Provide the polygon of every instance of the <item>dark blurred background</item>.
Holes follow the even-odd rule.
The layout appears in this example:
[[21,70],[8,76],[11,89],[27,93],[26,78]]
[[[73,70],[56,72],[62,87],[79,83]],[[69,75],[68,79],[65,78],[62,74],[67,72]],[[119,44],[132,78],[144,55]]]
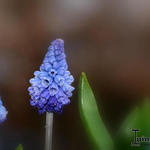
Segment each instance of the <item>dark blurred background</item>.
[[150,83],[150,1],[146,0],[116,0],[112,1],[106,0],[42,0],[0,0],[0,94],[9,112],[7,121],[0,126],[0,150],[13,150],[19,143],[23,144],[25,150],[44,150],[44,133],[45,115],[40,116],[37,111],[30,106],[29,101],[30,98],[27,91],[29,84],[29,79],[33,76],[33,72],[38,69],[51,41],[57,38],[61,38],[65,40],[65,46],[69,67],[75,78],[74,86],[76,87],[71,105],[65,108],[62,115],[55,115],[54,121],[53,142],[53,150],[91,150],[92,148],[88,140],[81,122],[78,107],[77,93],[79,77],[82,71],[86,72],[87,76],[96,96],[98,105],[104,121],[109,130],[114,134],[118,128],[121,121],[132,107],[142,101],[142,96],[149,96]]

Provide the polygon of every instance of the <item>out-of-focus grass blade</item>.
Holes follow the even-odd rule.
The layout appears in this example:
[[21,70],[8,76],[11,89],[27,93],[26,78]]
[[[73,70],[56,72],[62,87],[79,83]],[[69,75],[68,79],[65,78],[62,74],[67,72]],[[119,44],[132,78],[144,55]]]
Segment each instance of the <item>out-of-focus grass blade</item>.
[[20,144],[19,144],[16,149],[17,150],[23,150],[23,146]]
[[113,143],[111,138],[107,131],[99,114],[99,113],[95,98],[91,88],[86,77],[85,73],[82,73],[80,80],[79,91],[79,106],[81,118],[83,122],[85,128],[88,134],[90,139],[93,143],[94,145],[94,149],[92,150],[112,150],[113,148]]
[[137,137],[142,137],[142,136],[146,137],[150,137],[150,103],[148,99],[143,101],[144,103],[143,105],[139,107],[134,109],[127,117],[125,121],[123,123],[118,133],[116,140],[117,149],[120,150],[137,150],[135,149],[142,150],[146,150],[150,149],[150,145],[146,145],[150,143],[142,143],[140,144],[142,145],[137,147],[133,146],[134,140],[134,132],[131,130],[136,129],[140,130],[141,131],[137,132]]

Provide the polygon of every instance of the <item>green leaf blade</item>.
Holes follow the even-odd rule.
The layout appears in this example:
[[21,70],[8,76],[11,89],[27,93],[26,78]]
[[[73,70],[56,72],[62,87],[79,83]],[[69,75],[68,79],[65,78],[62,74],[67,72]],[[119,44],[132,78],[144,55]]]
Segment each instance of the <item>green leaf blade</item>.
[[85,128],[90,139],[93,143],[96,150],[112,150],[113,148],[113,143],[111,138],[107,131],[99,114],[98,108],[96,102],[95,97],[89,84],[85,74],[83,72],[80,79],[79,92],[79,106],[81,118],[85,127]]

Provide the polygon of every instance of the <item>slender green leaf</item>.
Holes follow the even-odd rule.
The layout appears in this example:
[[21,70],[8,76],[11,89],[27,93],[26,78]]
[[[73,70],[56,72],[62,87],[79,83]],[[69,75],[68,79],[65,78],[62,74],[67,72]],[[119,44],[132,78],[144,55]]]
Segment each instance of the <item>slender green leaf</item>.
[[132,145],[136,142],[134,142],[134,134],[136,132],[131,130],[136,129],[140,130],[141,131],[137,132],[137,137],[142,137],[142,136],[146,137],[150,137],[150,105],[149,100],[144,100],[144,104],[143,105],[139,107],[134,109],[127,117],[125,121],[123,123],[118,133],[116,140],[117,149],[120,150],[137,150],[135,149],[142,150],[146,150],[150,149],[150,146],[146,144],[149,144],[145,142],[141,142],[140,146],[136,146],[138,147]]
[[23,146],[20,144],[19,144],[16,149],[17,150],[23,150]]
[[86,77],[85,73],[82,73],[80,80],[79,91],[79,106],[81,118],[83,122],[84,126],[91,141],[93,142],[94,150],[112,150],[113,148],[113,144],[112,140],[105,127],[99,113],[95,98],[91,88]]

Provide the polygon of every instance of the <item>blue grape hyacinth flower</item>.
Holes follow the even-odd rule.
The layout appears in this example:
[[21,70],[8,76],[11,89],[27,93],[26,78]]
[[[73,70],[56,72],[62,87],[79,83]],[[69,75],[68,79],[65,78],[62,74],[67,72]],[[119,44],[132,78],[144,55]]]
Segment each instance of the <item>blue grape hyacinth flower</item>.
[[1,98],[0,99],[0,123],[4,122],[6,119],[8,112],[4,106],[3,105]]
[[72,76],[68,70],[68,66],[66,60],[66,56],[64,50],[64,41],[61,39],[56,39],[56,40],[52,42],[50,46],[48,47],[48,51],[46,54],[42,64],[39,71],[35,71],[34,74],[34,78],[30,79],[30,83],[31,85],[28,89],[29,93],[31,97],[30,104],[35,107],[37,107],[40,114],[44,113],[45,111],[50,112],[54,112],[61,113],[62,111],[63,106],[64,106],[70,103],[69,99],[72,95],[72,91],[75,89],[71,85],[74,80],[73,76]]

